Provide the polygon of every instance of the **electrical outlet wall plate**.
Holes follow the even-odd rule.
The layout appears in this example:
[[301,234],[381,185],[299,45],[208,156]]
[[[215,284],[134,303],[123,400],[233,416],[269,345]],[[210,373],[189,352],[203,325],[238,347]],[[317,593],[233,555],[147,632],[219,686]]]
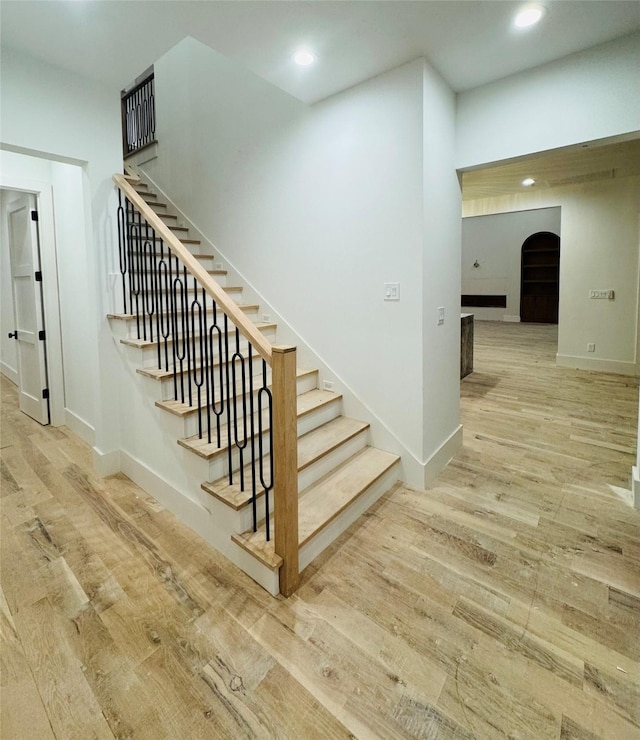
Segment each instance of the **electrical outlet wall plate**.
[[601,289],[596,290],[592,289],[589,293],[590,299],[602,299],[613,300],[615,297],[615,291],[610,289],[603,290]]
[[323,380],[322,384],[323,388],[323,390],[331,392],[334,392],[334,382],[332,381],[327,380]]

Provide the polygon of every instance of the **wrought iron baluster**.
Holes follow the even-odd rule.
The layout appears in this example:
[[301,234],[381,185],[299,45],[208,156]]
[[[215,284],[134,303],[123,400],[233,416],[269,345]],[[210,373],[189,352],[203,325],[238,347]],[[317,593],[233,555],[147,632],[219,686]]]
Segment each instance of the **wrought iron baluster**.
[[[174,371],[179,374],[180,388],[180,395],[176,394],[176,399],[185,402],[184,381],[184,362],[186,355],[186,334],[185,319],[186,315],[185,304],[185,287],[182,282],[181,273],[178,257],[176,255],[175,262],[175,277],[173,283],[174,323],[173,329],[174,349],[174,357],[176,362],[179,363],[179,370]],[[177,332],[180,326],[181,332]]]
[[229,484],[233,486],[233,477],[231,425],[231,401],[233,396],[230,384],[229,349],[228,326],[228,318],[226,314],[223,314],[224,340],[224,356],[225,378],[225,390],[227,402],[226,414],[227,428],[227,446],[228,468],[228,474]]
[[204,286],[201,290],[203,318],[203,325],[201,343],[203,354],[200,359],[202,371],[204,375],[206,414],[207,444],[211,444],[211,401],[210,386],[209,345],[210,343],[209,336],[207,300],[207,295]]
[[[203,314],[202,305],[198,298],[198,287],[196,278],[194,276],[193,280],[194,294],[194,298],[191,303],[191,338],[192,360],[192,380],[196,388],[198,421],[198,436],[201,440],[203,436],[202,423],[202,386],[204,381],[203,368],[203,359],[204,355],[203,342]],[[199,350],[200,363],[196,361],[197,354],[195,349]],[[196,312],[198,317],[196,334]]]
[[135,211],[131,205],[129,219],[129,239],[133,260],[131,272],[132,277],[131,284],[131,297],[132,309],[135,300],[135,309],[137,338],[140,339],[142,334],[140,320],[141,306],[141,268],[140,237],[139,226],[136,220]]
[[[174,400],[178,401],[177,368],[177,307],[173,274],[174,261],[172,252],[169,249],[169,269],[170,299],[170,338],[172,350],[173,383],[174,385]],[[177,266],[178,262],[176,256],[175,265]]]
[[188,288],[188,275],[186,266],[183,266],[184,292],[184,300],[183,311],[184,315],[183,326],[186,331],[185,346],[186,350],[188,390],[188,402],[189,406],[193,406],[192,389],[192,357],[190,335],[189,309]]
[[156,308],[155,261],[155,243],[150,236],[150,228],[148,223],[145,219],[144,224],[143,263],[144,265],[143,286],[145,313],[145,331],[148,322],[148,327],[149,341],[153,343],[154,339],[153,325]]
[[159,307],[158,305],[159,326],[158,331],[163,340],[164,348],[164,366],[159,362],[159,367],[165,370],[169,370],[168,347],[168,340],[170,333],[171,312],[170,309],[170,282],[168,273],[167,262],[165,258],[165,248],[164,241],[160,238],[160,259],[158,265]]
[[[264,489],[265,503],[265,515],[266,537],[268,542],[270,539],[269,493],[273,485],[273,454],[272,446],[273,434],[272,423],[273,419],[272,414],[272,395],[267,383],[267,363],[262,359],[262,385],[258,393],[258,435],[259,457],[259,472],[261,485]],[[264,439],[266,431],[268,432],[269,452],[269,484],[265,479],[265,460]],[[266,409],[263,412],[263,393],[266,397],[267,401]],[[264,426],[264,416],[265,412],[267,416],[267,430]]]
[[256,468],[256,451],[255,428],[255,420],[254,415],[255,411],[253,367],[253,348],[249,341],[248,348],[248,364],[249,386],[249,401],[250,405],[249,416],[250,420],[251,458],[251,491],[252,513],[253,531],[256,532],[258,523],[257,512],[257,491]]
[[123,143],[125,154],[131,153],[145,146],[154,140],[155,130],[155,96],[154,75],[152,74],[121,97],[123,128]]
[[[223,339],[222,332],[218,324],[218,314],[216,302],[212,300],[212,324],[209,330],[209,354],[210,362],[209,369],[213,412],[216,417],[216,444],[219,449],[221,446],[221,418],[224,413],[226,399],[224,385]],[[216,354],[214,346],[214,333],[217,341],[217,356],[218,382],[216,383]],[[216,400],[216,385],[217,385],[219,398]]]
[[[235,330],[235,351],[232,357],[232,384],[234,393],[233,412],[234,442],[239,451],[239,462],[240,490],[245,491],[244,470],[244,452],[247,446],[248,441],[247,430],[247,405],[246,384],[245,359],[240,351],[240,333],[237,327]],[[242,396],[240,400],[242,411],[242,435],[238,436],[238,411],[239,401],[237,395],[239,389]],[[238,381],[236,368],[239,366],[241,371],[240,378],[240,389],[238,387]]]
[[118,190],[118,195],[119,203],[117,211],[118,242],[119,262],[119,268],[122,280],[123,306],[124,314],[127,314],[127,303],[126,276],[128,266],[127,253],[127,229],[125,209],[123,206],[123,194],[121,190]]

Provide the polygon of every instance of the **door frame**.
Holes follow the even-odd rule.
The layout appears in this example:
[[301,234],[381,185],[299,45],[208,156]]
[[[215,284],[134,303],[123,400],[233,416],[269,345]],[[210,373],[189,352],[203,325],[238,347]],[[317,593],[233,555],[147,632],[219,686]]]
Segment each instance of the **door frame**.
[[53,190],[50,183],[25,177],[1,175],[0,180],[0,187],[4,190],[31,193],[35,195],[37,209],[39,216],[38,225],[40,244],[40,259],[43,276],[43,303],[47,336],[47,356],[50,411],[50,425],[61,426],[65,424],[64,376],[62,354],[62,339],[58,284],[58,272],[53,203]]

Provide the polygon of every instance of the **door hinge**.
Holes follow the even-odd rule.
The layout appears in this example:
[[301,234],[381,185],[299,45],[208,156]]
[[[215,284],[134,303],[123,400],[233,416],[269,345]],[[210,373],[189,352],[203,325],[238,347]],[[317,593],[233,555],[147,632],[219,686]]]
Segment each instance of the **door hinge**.
[[42,281],[42,272],[40,271],[36,271],[35,274],[35,281],[40,282]]
[[39,340],[44,341],[46,340],[46,335],[45,330],[41,330],[38,332],[38,336]]
[[36,221],[36,223],[39,219],[39,216],[37,211],[33,210],[31,212],[31,217],[32,221]]
[[47,399],[49,399],[49,389],[47,388],[42,390],[42,398],[46,400]]

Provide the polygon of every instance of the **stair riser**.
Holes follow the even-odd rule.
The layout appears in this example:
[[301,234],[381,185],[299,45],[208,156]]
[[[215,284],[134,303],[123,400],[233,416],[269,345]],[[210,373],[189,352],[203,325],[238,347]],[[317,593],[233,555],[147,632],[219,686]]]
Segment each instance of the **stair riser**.
[[[136,362],[138,366],[146,368],[157,367],[157,349],[156,345],[143,347],[143,348],[125,345],[129,351],[134,352],[130,356],[132,362]],[[275,341],[276,329],[266,329],[260,333],[271,342]],[[240,346],[240,352],[247,352],[248,343],[241,339]],[[169,343],[169,361],[172,362],[172,348]],[[199,347],[197,343],[196,348],[196,358],[199,358]],[[164,344],[162,347],[162,358],[164,361]],[[186,368],[186,358],[183,366]]]
[[[167,307],[163,299],[162,306],[162,310],[159,314],[154,311],[151,315],[153,324],[153,334],[155,338],[157,331],[157,323],[159,316],[168,314]],[[138,330],[136,321],[133,320],[127,323],[129,332],[128,338],[134,339],[138,339]],[[142,320],[144,316],[147,327],[147,333],[149,334],[148,328],[150,317],[146,311],[144,311],[141,303],[139,308],[140,324],[140,333],[142,337]],[[227,294],[236,304],[242,304],[242,297],[241,292],[229,291]],[[177,312],[178,332],[182,333],[182,321],[183,311]],[[213,315],[213,311],[209,308],[206,313],[208,326],[210,325]],[[191,322],[191,308],[188,304],[186,315],[187,319]],[[196,311],[195,319],[196,329],[198,328],[198,316]],[[134,302],[133,307],[134,316],[136,307]],[[230,325],[231,333],[233,333],[233,325]],[[163,327],[160,326],[161,333]]]
[[[192,452],[184,448],[184,461],[194,470],[194,475],[204,481],[217,480],[228,474],[229,467],[228,462],[228,456],[226,451],[208,461]],[[298,437],[303,434],[335,418],[341,414],[341,401],[336,401],[309,414],[298,420]],[[180,428],[176,422],[182,421],[174,416],[170,421],[170,426],[166,428],[172,433]],[[239,453],[235,450],[232,456],[232,469],[237,470],[240,465]],[[177,434],[175,438],[190,436]],[[245,464],[250,460],[248,454],[245,459]],[[265,434],[264,445],[266,450],[267,446]]]
[[[367,429],[363,431],[327,454],[306,468],[298,474],[298,491],[302,491],[348,459],[366,446],[367,442]],[[249,504],[237,511],[237,532],[247,531],[253,527],[253,506]],[[261,521],[265,516],[266,497],[262,495],[257,498],[256,506],[257,510],[257,521]],[[248,477],[245,481],[245,489],[248,501],[250,499],[252,488],[252,481]],[[269,511],[273,514],[273,507],[274,499],[273,492],[270,492],[268,498]],[[258,474],[256,482],[256,489],[261,490]],[[237,470],[234,474],[234,482],[239,483]],[[214,496],[210,496],[218,505],[225,506],[216,500]]]
[[[208,255],[200,253],[201,245],[185,244],[184,248],[188,250],[193,256],[198,255],[197,259],[207,270],[212,269],[216,269],[216,262],[218,265],[220,261],[216,259],[215,255]],[[134,253],[134,259],[132,267],[131,274],[134,275],[137,273],[136,264],[137,260]],[[176,235],[178,239],[183,238],[190,238],[181,233]],[[175,267],[171,276],[175,277]],[[159,259],[159,247],[157,253]],[[175,264],[175,259],[173,262],[173,267]]]
[[[212,280],[222,287],[226,287],[227,283],[227,275],[221,274],[219,275],[211,275]],[[194,294],[193,281],[188,277],[187,279],[189,283],[188,292],[190,296]],[[212,260],[213,258],[205,257],[207,258],[200,258],[198,262],[203,262],[203,259]],[[173,291],[170,283],[169,288],[169,294]],[[207,303],[210,305],[209,297],[207,297]],[[206,269],[215,269],[212,267],[206,267]],[[149,283],[151,283],[151,276],[149,276]],[[136,271],[131,271],[134,276]],[[160,287],[164,289],[164,284]],[[163,294],[168,291],[163,290]],[[199,293],[200,295],[200,288]]]
[[[334,406],[339,407],[341,403],[337,401],[329,404],[327,408],[322,407],[308,414],[309,420],[306,416],[298,419],[299,436],[332,419],[337,415],[331,407]],[[183,438],[187,438],[199,433],[198,422],[198,413],[196,412],[184,418],[184,431]],[[238,415],[238,427],[239,433],[242,437],[242,402],[241,398],[235,398],[235,408]],[[257,411],[258,407],[257,400],[258,388],[254,394],[254,427],[257,432]],[[206,430],[207,417],[205,408],[200,414],[203,430]],[[215,415],[211,412],[211,426],[213,430],[216,423]],[[249,416],[249,398],[247,398],[247,417]],[[249,431],[250,422],[249,417],[246,424]],[[203,405],[205,396],[203,392],[202,397]],[[197,403],[197,397],[193,397],[194,402]],[[263,397],[263,404],[268,400]]]
[[[188,404],[191,399],[191,405],[196,406],[200,400],[201,412],[194,411],[183,418],[185,425],[185,438],[199,433],[198,422],[199,415],[203,431],[207,427],[206,393],[204,388],[199,397],[196,390],[192,388],[192,396],[189,400],[188,391],[185,385],[185,400]],[[232,400],[231,413],[236,413],[238,417],[239,430],[242,430],[243,403],[241,398],[237,396]],[[297,395],[312,389],[307,388],[308,383],[305,378],[300,378],[297,384]],[[258,395],[260,389],[256,384],[253,395],[254,413],[257,414],[258,404]],[[213,429],[216,425],[215,411],[211,409],[209,413],[210,422]],[[246,413],[249,418],[251,396],[247,395],[246,404]],[[170,411],[158,406],[160,411],[169,415],[176,416]],[[170,400],[173,399],[173,386],[170,395]],[[263,405],[268,400],[263,397]],[[180,388],[178,385],[179,396],[181,400]],[[217,409],[220,410],[220,405],[216,404]],[[226,405],[224,418],[226,418]]]
[[[213,257],[204,257],[200,255],[196,258],[205,270],[213,270]],[[223,288],[227,285],[227,275],[211,275],[211,278]],[[194,291],[193,286],[193,280],[187,279],[190,284],[187,293],[188,291],[189,296],[193,295]],[[136,273],[135,269],[130,271],[135,278]],[[209,303],[209,299],[207,296],[207,303]],[[151,282],[150,277],[148,282]]]
[[[173,377],[158,381],[153,381],[157,386],[159,390],[154,392],[154,397],[158,400],[171,400],[175,398]],[[317,388],[317,374],[313,373],[297,378],[297,395],[298,395]],[[254,368],[254,395],[257,395],[259,388],[262,384],[262,370]],[[267,370],[267,383],[271,384],[271,369]],[[192,391],[195,399],[196,387],[192,382]],[[185,379],[185,394],[188,394],[188,388],[186,378]],[[216,372],[216,385],[218,380],[217,369]],[[204,390],[201,398],[205,398]]]
[[368,436],[368,428],[364,430],[351,439],[344,442],[335,449],[325,455],[298,473],[298,490],[302,491],[314,483],[355,454],[366,447]]

